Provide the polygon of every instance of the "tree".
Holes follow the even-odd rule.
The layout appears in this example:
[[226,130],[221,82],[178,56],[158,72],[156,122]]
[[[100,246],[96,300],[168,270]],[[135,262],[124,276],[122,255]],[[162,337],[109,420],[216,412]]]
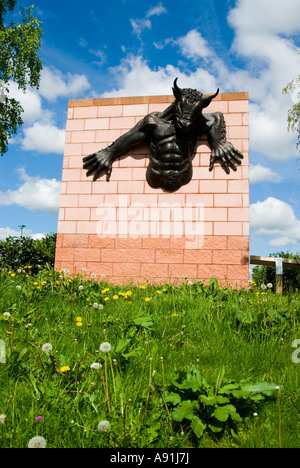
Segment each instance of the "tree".
[[18,130],[23,123],[21,116],[23,110],[21,104],[16,100],[9,96],[9,81],[15,81],[24,93],[27,85],[37,88],[39,87],[40,74],[42,67],[41,60],[37,53],[40,48],[40,43],[42,34],[41,23],[39,20],[33,17],[33,5],[26,11],[21,6],[20,9],[22,20],[20,23],[11,22],[7,25],[4,20],[4,16],[14,12],[16,6],[17,0],[0,0],[0,114],[1,118],[0,123],[0,152],[1,156],[8,151],[8,141]]
[[283,94],[295,93],[296,98],[297,102],[294,105],[288,112],[288,130],[295,131],[298,135],[298,139],[297,146],[300,150],[300,99],[299,101],[300,95],[300,74],[292,80],[283,90]]

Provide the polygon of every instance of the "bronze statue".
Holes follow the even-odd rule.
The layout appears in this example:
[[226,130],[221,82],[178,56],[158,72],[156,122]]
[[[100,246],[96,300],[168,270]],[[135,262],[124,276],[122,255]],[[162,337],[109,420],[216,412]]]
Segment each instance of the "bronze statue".
[[89,176],[94,173],[93,181],[99,177],[102,171],[106,171],[106,180],[109,181],[112,170],[112,164],[114,160],[136,146],[143,143],[149,144],[151,153],[145,179],[152,188],[161,188],[169,192],[174,192],[184,185],[189,183],[192,177],[192,158],[197,140],[202,134],[207,134],[208,142],[211,149],[210,164],[209,171],[213,169],[215,162],[219,161],[226,173],[230,174],[230,168],[235,171],[243,156],[231,143],[226,140],[226,126],[223,114],[219,112],[205,114],[201,113],[219,93],[219,88],[214,95],[206,96],[194,89],[182,89],[178,87],[176,78],[173,85],[173,92],[175,100],[169,107],[162,112],[153,112],[147,115],[142,119],[131,129],[106,148],[83,158],[83,168],[88,170],[85,175]]

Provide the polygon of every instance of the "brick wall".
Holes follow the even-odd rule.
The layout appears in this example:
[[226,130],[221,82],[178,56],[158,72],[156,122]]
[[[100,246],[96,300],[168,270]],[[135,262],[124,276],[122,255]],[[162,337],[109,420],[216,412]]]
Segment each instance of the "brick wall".
[[[86,267],[88,274],[105,275],[109,281],[119,284],[134,282],[141,283],[181,282],[186,279],[208,281],[212,276],[216,277],[221,285],[233,287],[247,287],[249,274],[249,180],[248,93],[219,94],[204,112],[222,111],[227,125],[227,139],[244,154],[242,165],[228,176],[217,163],[212,173],[208,171],[210,151],[205,138],[198,142],[193,163],[193,177],[190,183],[171,194],[159,189],[152,189],[145,180],[145,173],[148,162],[149,150],[147,146],[140,146],[114,162],[110,183],[106,182],[104,174],[95,182],[86,177],[86,171],[82,169],[82,157],[105,147],[132,127],[149,112],[164,110],[175,98],[171,96],[162,96],[77,100],[69,101],[66,138],[62,178],[55,265],[56,269],[68,268],[70,273],[79,273]],[[123,230],[112,231],[122,220],[132,227],[124,234]],[[188,224],[190,232],[184,231]],[[179,217],[181,212],[187,215]]]

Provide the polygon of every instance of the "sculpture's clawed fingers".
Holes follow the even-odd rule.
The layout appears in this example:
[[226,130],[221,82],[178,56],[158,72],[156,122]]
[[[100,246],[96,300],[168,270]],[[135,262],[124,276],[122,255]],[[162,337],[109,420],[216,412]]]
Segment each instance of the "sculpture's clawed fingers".
[[102,150],[98,152],[90,155],[83,158],[83,163],[84,161],[83,168],[87,170],[86,176],[89,176],[94,173],[93,180],[94,181],[99,177],[102,171],[106,171],[106,180],[109,181],[111,175],[112,169],[112,159],[109,152],[105,150]]

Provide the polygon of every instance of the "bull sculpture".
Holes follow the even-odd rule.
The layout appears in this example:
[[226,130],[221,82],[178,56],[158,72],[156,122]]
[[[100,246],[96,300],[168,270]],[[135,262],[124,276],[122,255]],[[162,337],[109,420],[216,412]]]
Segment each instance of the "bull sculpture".
[[176,77],[172,88],[175,100],[169,107],[162,112],[153,112],[148,114],[131,129],[116,140],[106,148],[83,158],[83,168],[87,170],[86,176],[94,174],[93,178],[94,182],[104,170],[106,174],[106,180],[109,181],[111,175],[113,161],[138,145],[145,143],[149,145],[151,152],[145,178],[152,188],[161,188],[168,192],[174,192],[184,185],[188,184],[192,178],[192,159],[197,141],[201,135],[206,134],[211,151],[209,171],[213,169],[215,162],[218,161],[228,175],[231,169],[235,171],[243,156],[226,138],[226,126],[223,114],[219,112],[205,114],[201,113],[219,93],[219,88],[214,95],[205,96],[197,90],[187,88],[183,89],[179,88]]

